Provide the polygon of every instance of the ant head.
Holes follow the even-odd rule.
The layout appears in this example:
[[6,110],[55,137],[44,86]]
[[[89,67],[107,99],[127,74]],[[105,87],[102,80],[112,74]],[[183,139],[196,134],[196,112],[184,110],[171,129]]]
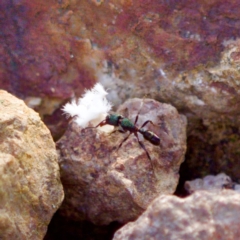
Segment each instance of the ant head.
[[108,124],[114,126],[118,126],[119,124],[119,120],[123,118],[121,115],[115,114],[113,113],[106,116],[106,124]]

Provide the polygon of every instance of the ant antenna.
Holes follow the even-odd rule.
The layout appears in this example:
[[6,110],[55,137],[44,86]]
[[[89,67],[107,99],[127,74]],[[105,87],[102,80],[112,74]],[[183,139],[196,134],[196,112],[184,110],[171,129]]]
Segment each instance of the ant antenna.
[[137,121],[138,121],[138,117],[142,109],[143,105],[146,95],[147,94],[145,94],[141,102],[140,107],[135,119],[134,125],[136,125]]

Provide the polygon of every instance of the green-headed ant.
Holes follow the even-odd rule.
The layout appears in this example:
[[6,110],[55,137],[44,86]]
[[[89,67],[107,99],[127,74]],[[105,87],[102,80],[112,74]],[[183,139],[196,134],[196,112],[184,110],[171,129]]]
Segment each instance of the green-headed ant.
[[111,125],[117,127],[119,127],[119,129],[115,131],[114,132],[118,131],[122,133],[126,133],[129,130],[130,134],[122,140],[117,149],[118,150],[122,145],[129,137],[133,133],[137,139],[139,144],[144,151],[146,152],[147,156],[150,161],[153,171],[154,171],[152,160],[144,144],[139,140],[138,133],[142,134],[144,138],[145,139],[150,142],[154,145],[158,146],[160,143],[160,138],[154,133],[152,131],[146,130],[143,128],[149,123],[150,123],[154,125],[152,121],[150,120],[145,121],[139,129],[136,125],[138,120],[139,111],[135,119],[134,125],[129,119],[117,114],[111,114],[107,115],[105,119],[98,124],[97,126],[93,127],[88,127],[84,129],[101,127],[105,125]]

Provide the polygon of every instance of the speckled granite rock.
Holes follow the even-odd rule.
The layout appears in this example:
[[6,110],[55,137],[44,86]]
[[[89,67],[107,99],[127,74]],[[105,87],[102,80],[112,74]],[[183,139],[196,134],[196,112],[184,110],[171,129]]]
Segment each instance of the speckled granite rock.
[[153,240],[157,239],[166,240],[176,240],[181,239],[190,240],[194,239],[217,240],[234,240],[239,239],[240,229],[240,194],[230,190],[224,190],[216,193],[212,193],[204,191],[198,191],[183,200],[175,196],[161,196],[154,200],[154,201],[148,208],[135,222],[131,222],[127,224],[115,233],[113,240]]
[[26,106],[23,101],[0,89],[0,186],[0,239],[6,240],[13,239],[19,240],[32,239],[42,239],[47,231],[47,227],[53,215],[63,200],[63,189],[60,181],[59,168],[57,161],[57,154],[54,143],[49,131],[42,122],[38,114]]
[[125,103],[119,108],[118,113],[129,118],[134,122],[135,117],[139,111],[141,104],[143,104],[139,116],[138,127],[147,119],[152,120],[157,126],[146,125],[146,127],[160,136],[161,142],[159,146],[155,146],[144,140],[144,144],[151,157],[154,168],[154,173],[150,162],[144,150],[139,147],[136,137],[132,135],[117,152],[116,149],[125,136],[121,133],[104,134],[99,132],[95,129],[89,129],[84,131],[72,121],[69,127],[62,138],[57,143],[57,147],[60,152],[60,157],[61,179],[63,183],[66,196],[60,211],[63,215],[73,219],[83,220],[83,219],[91,221],[96,224],[107,224],[113,221],[118,221],[124,223],[134,219],[143,212],[154,198],[161,194],[174,193],[178,180],[178,173],[179,167],[184,159],[184,155],[186,148],[186,118],[178,113],[175,108],[170,105],[160,103],[150,99],[145,99],[143,103],[141,99],[131,99]]

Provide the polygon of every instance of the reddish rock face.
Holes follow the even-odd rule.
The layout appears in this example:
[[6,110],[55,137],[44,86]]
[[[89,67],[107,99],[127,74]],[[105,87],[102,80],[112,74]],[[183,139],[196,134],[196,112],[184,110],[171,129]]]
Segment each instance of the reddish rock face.
[[94,78],[90,70],[88,70],[81,65],[77,64],[83,61],[77,61],[74,54],[76,50],[81,57],[81,51],[92,51],[88,47],[88,43],[68,38],[66,31],[72,11],[69,11],[64,14],[58,11],[63,11],[64,5],[60,5],[53,1],[49,1],[45,3],[22,1],[21,2],[7,1],[3,0],[0,4],[2,10],[1,27],[2,31],[1,40],[1,55],[2,59],[1,63],[0,84],[1,88],[6,89],[18,96],[22,98],[30,96],[45,96],[66,99],[72,96],[74,92],[81,92],[83,87],[90,86],[94,82]]
[[[178,173],[179,167],[183,160],[186,147],[185,142],[186,138],[186,120],[184,116],[178,114],[175,108],[167,104],[162,104],[156,101],[149,99],[145,99],[139,115],[138,127],[147,120],[153,121],[157,126],[149,124],[146,128],[156,133],[160,138],[160,144],[156,146],[147,141],[143,141],[139,133],[139,138],[144,144],[152,160],[147,157],[146,152],[140,147],[136,138],[134,135],[130,136],[117,152],[117,148],[127,135],[120,133],[105,134],[101,133],[97,133],[97,129],[86,129],[84,131],[73,122],[71,122],[68,129],[63,136],[57,143],[60,155],[61,179],[63,183],[65,191],[65,200],[61,208],[60,213],[70,219],[81,220],[87,220],[100,225],[105,225],[115,221],[125,223],[136,218],[146,209],[150,202],[160,194],[174,193],[178,180]],[[134,121],[142,103],[142,99],[131,99],[121,106],[117,112],[118,113]]]
[[[2,31],[1,38],[1,59],[0,86],[23,98],[30,96],[40,96],[57,97],[61,99],[67,99],[74,93],[80,94],[84,88],[91,86],[97,79],[98,66],[104,60],[112,60],[118,69],[118,73],[126,80],[128,71],[124,73],[127,64],[133,65],[136,71],[147,69],[149,64],[154,68],[153,72],[157,72],[160,65],[167,71],[175,72],[188,70],[205,63],[212,64],[218,62],[223,45],[223,41],[239,37],[238,17],[239,13],[237,1],[228,2],[216,0],[211,2],[197,1],[138,1],[131,0],[127,1],[113,1],[109,3],[105,1],[82,1],[72,2],[64,1],[60,3],[52,1],[42,4],[32,1],[11,2],[3,0],[0,5],[2,10],[1,27]],[[146,78],[149,75],[145,71]]]
[[[69,3],[65,2],[59,5],[56,1],[49,1],[45,3],[40,3],[37,1],[10,1],[4,0],[0,2],[1,16],[0,26],[1,30],[0,41],[0,88],[5,89],[24,100],[28,103],[29,98],[39,98],[39,103],[34,108],[40,113],[42,118],[51,130],[52,133],[56,139],[62,134],[64,123],[58,113],[62,103],[75,95],[77,96],[82,93],[84,89],[92,86],[96,82],[95,67],[105,54],[92,48],[90,40],[81,38],[80,34],[77,36],[69,34],[68,30],[71,23],[70,19],[74,11],[65,9]],[[45,106],[47,101],[48,107]]]

